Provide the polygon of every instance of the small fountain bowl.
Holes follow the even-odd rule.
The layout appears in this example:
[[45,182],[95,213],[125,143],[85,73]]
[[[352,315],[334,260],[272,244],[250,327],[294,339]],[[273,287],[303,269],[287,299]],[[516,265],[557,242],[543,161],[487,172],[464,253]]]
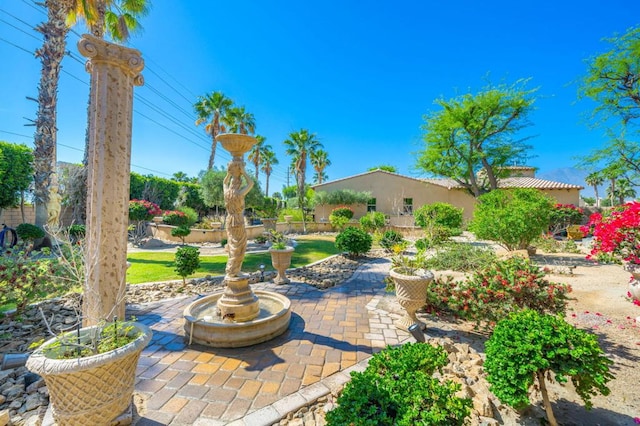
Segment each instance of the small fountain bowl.
[[221,143],[222,147],[229,152],[235,157],[242,157],[247,152],[256,144],[257,140],[255,137],[249,135],[233,133],[224,133],[216,136],[216,140]]
[[260,303],[260,313],[258,317],[252,320],[243,322],[224,321],[216,316],[217,302],[224,293],[219,292],[202,298],[190,304],[185,310],[183,315],[185,319],[184,328],[186,341],[212,347],[233,348],[249,346],[270,340],[284,333],[288,328],[291,316],[291,302],[287,297],[275,292],[258,290],[254,292]]

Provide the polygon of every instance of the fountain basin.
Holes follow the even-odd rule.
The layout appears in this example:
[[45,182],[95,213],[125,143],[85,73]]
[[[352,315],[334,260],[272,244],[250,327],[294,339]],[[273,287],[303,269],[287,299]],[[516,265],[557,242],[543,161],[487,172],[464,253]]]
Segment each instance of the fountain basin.
[[184,311],[185,322],[184,327],[186,340],[191,342],[213,347],[228,348],[244,347],[267,341],[284,333],[288,328],[291,316],[291,303],[288,298],[278,293],[258,290],[253,292],[258,297],[260,310],[258,316],[250,321],[240,322],[234,322],[230,320],[224,320],[217,314],[217,302],[224,295],[222,291],[202,298],[190,304]]

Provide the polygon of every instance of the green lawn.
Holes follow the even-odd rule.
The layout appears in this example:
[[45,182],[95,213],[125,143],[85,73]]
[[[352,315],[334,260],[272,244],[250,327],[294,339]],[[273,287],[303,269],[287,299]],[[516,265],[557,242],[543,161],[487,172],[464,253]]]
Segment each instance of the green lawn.
[[[166,252],[138,252],[128,254],[127,259],[131,264],[126,277],[127,283],[135,284],[149,282],[175,280],[182,278],[174,272],[174,253]],[[339,252],[335,247],[333,237],[314,235],[298,237],[296,247],[293,255],[291,267],[300,267],[325,258]],[[228,256],[200,256],[201,264],[197,272],[187,278],[203,277],[207,275],[223,275]],[[259,271],[259,265],[264,264],[267,270],[273,270],[269,253],[261,253],[259,254],[246,254],[243,264],[242,269],[246,273]]]

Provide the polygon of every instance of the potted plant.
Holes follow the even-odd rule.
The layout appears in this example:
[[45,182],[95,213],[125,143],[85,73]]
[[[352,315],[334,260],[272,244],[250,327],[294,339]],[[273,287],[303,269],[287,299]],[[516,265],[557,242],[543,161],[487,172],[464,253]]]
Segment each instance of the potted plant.
[[83,328],[57,336],[47,341],[33,352],[27,360],[26,367],[31,371],[43,377],[49,393],[53,417],[57,425],[89,425],[110,424],[125,412],[132,402],[136,368],[140,354],[151,339],[152,333],[148,327],[139,323],[115,321],[106,325]]
[[287,239],[282,233],[271,229],[269,236],[271,242],[271,246],[269,249],[273,267],[277,270],[277,275],[274,279],[274,284],[287,284],[291,282],[286,276],[286,270],[291,264],[291,260],[294,248],[286,245]]
[[405,310],[406,315],[395,322],[396,327],[406,331],[410,326],[417,324],[422,330],[427,326],[418,319],[415,313],[418,309],[426,304],[427,294],[427,286],[435,278],[431,272],[424,269],[424,251],[418,251],[416,256],[407,256],[403,254],[407,243],[394,245],[393,250],[395,254],[392,259],[392,267],[390,271],[390,276],[395,285],[396,296],[399,303]]
[[599,213],[592,214],[587,225],[583,226],[581,230],[585,235],[591,233],[593,237],[593,245],[587,259],[603,261],[612,261],[616,263],[623,263],[626,270],[633,274],[629,284],[629,291],[633,300],[640,300],[640,202],[634,201],[617,208],[608,216],[604,217]]
[[[96,326],[80,328],[81,321],[79,317],[75,331],[68,331],[56,336],[48,325],[49,331],[55,336],[36,349],[28,358],[26,366],[29,370],[43,377],[49,393],[51,413],[57,425],[106,425],[111,424],[126,411],[132,400],[137,362],[141,352],[151,339],[151,330],[145,325],[133,322],[123,322],[114,317],[113,322],[103,322]],[[64,278],[81,286],[85,281],[85,265],[83,239],[71,245],[67,236],[59,233],[54,239],[59,263],[65,270]]]

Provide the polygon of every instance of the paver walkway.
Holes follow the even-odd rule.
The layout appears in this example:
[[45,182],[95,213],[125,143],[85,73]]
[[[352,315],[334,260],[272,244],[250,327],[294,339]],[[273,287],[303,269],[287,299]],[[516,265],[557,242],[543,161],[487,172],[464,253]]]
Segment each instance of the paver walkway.
[[409,334],[396,330],[389,315],[371,308],[384,291],[384,280],[390,265],[387,259],[376,259],[363,265],[344,283],[328,290],[321,291],[302,283],[277,286],[271,283],[255,284],[252,288],[270,290],[284,294],[291,300],[292,316],[288,331],[273,340],[246,348],[224,349],[195,345],[188,347],[184,339],[182,314],[185,307],[197,298],[191,297],[127,307],[128,313],[152,328],[154,335],[150,345],[143,351],[137,370],[136,390],[146,397],[146,408],[136,425],[272,425],[287,414],[313,401],[349,379],[349,371],[385,346],[406,340]]

